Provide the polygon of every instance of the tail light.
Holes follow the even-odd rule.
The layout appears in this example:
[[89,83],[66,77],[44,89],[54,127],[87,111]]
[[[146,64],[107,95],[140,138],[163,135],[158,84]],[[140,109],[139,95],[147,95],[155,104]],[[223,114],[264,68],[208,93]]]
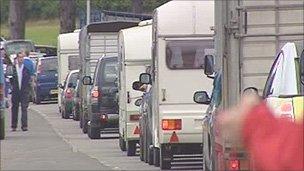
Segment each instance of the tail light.
[[281,107],[281,118],[286,119],[292,121],[293,119],[293,107],[291,102],[287,102],[289,103],[284,103]]
[[67,99],[71,99],[73,96],[73,94],[71,93],[73,93],[71,88],[68,88],[65,92],[65,96]]
[[130,115],[130,121],[138,121],[140,117],[140,115],[138,114],[132,114],[134,115]]
[[162,122],[162,129],[165,130],[181,130],[182,126],[182,122],[181,119],[163,119]]
[[108,118],[106,114],[102,114],[100,118],[101,123],[106,123],[108,120]]
[[238,160],[230,160],[229,163],[229,170],[240,170],[240,161]]
[[93,88],[91,92],[91,98],[92,102],[98,102],[98,98],[99,98],[101,94],[100,94],[97,86],[93,87]]

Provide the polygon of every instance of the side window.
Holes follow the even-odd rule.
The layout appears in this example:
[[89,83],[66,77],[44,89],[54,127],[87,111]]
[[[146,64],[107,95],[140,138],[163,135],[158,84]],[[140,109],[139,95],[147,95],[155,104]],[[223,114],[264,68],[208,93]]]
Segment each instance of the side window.
[[274,86],[273,84],[276,74],[277,71],[280,63],[283,57],[283,55],[282,50],[278,55],[273,64],[269,73],[264,89],[263,93],[263,97],[265,98],[272,94],[273,92],[273,86]]

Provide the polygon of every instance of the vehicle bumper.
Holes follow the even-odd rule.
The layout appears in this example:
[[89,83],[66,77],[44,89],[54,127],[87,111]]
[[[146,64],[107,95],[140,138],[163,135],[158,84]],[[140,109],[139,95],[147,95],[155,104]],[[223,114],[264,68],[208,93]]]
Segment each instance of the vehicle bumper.
[[174,155],[183,154],[202,154],[202,143],[167,143],[165,144],[161,144],[162,148],[163,148],[167,151],[171,153],[170,154]]

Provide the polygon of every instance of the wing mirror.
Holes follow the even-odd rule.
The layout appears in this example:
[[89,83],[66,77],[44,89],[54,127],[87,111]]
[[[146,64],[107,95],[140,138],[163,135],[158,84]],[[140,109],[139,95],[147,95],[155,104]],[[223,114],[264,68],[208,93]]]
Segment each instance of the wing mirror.
[[140,106],[142,103],[142,99],[137,99],[134,104],[136,105],[134,106]]
[[141,91],[140,88],[143,84],[138,81],[134,81],[136,82],[133,82],[132,86],[133,90]]
[[92,78],[89,76],[84,76],[82,80],[83,85],[93,85]]
[[194,102],[198,103],[199,104],[206,104],[206,105],[210,104],[211,100],[208,95],[206,91],[199,91],[195,92],[195,93],[193,97]]
[[152,83],[151,76],[150,74],[146,73],[142,73],[141,75],[140,73],[139,82],[142,84],[151,84]]

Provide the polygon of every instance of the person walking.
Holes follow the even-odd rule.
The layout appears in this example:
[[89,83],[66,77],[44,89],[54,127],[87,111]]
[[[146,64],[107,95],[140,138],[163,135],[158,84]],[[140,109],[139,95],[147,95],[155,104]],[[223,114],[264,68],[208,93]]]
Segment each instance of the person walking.
[[16,59],[16,63],[13,67],[13,74],[11,79],[12,91],[12,100],[11,98],[12,104],[11,112],[12,116],[12,120],[11,125],[12,131],[16,131],[17,126],[18,122],[18,114],[19,104],[21,104],[21,111],[22,115],[21,116],[21,128],[24,132],[28,130],[27,115],[27,110],[29,103],[29,95],[31,87],[30,85],[31,83],[31,73],[29,69],[25,67],[24,66],[24,57],[23,53],[19,52],[17,55]]

